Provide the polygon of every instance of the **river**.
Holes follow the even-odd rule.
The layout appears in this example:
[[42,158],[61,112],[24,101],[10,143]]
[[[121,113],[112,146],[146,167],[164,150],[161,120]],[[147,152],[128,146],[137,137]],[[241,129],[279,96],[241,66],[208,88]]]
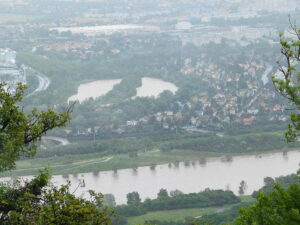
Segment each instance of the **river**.
[[205,162],[201,161],[197,161],[188,165],[183,163],[176,166],[173,163],[171,168],[168,164],[158,165],[155,169],[148,167],[139,167],[136,172],[132,169],[125,169],[115,172],[111,171],[88,173],[65,176],[58,175],[53,177],[53,182],[60,185],[66,183],[67,179],[71,180],[73,189],[77,187],[80,179],[84,179],[85,183],[85,187],[77,189],[77,194],[80,195],[90,189],[100,192],[104,194],[110,193],[114,195],[118,204],[126,203],[126,194],[133,191],[138,191],[142,199],[148,198],[155,198],[158,192],[162,187],[169,191],[177,189],[187,193],[203,191],[206,188],[231,190],[237,194],[239,185],[242,180],[245,180],[247,187],[245,193],[249,194],[263,186],[263,179],[268,176],[273,177],[290,174],[296,172],[299,167],[300,157],[300,151],[291,151],[286,154],[280,153],[263,154],[258,156],[251,155],[249,156],[237,156],[232,158],[232,161],[225,161],[221,158],[215,158],[209,159]]

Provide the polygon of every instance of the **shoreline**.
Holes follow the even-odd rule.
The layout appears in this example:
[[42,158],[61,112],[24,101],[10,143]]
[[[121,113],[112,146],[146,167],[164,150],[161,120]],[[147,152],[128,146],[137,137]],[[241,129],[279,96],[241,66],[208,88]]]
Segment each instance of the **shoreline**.
[[258,156],[280,153],[285,154],[292,151],[300,151],[299,147],[298,148],[285,149],[261,152],[224,154],[220,153],[190,151],[182,150],[176,150],[169,152],[161,152],[160,150],[145,152],[140,152],[136,158],[130,158],[127,154],[111,155],[105,155],[98,153],[75,155],[69,155],[60,157],[40,158],[36,158],[18,161],[17,164],[16,169],[0,174],[0,178],[24,176],[33,176],[38,174],[39,170],[49,167],[52,175],[62,175],[94,172],[115,171],[125,169],[133,169],[141,167],[145,167],[163,165],[171,163],[180,163],[198,161],[202,161],[204,164],[209,161],[223,160],[225,162],[230,162],[233,157]]

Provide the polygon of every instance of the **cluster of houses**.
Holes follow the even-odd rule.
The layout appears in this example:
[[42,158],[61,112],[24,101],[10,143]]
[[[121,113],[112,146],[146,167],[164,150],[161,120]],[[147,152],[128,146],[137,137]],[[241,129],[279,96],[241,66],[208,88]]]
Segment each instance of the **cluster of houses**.
[[[270,80],[272,72],[275,72],[272,66],[265,63],[263,59],[259,57],[255,60],[248,61],[244,63],[236,64],[244,73],[231,73],[231,71],[226,71],[219,65],[205,61],[205,54],[199,61],[192,66],[191,59],[186,59],[185,64],[181,72],[185,77],[191,74],[200,76],[202,80],[211,86],[210,88],[215,90],[212,94],[199,92],[199,93],[186,102],[175,102],[174,110],[158,112],[154,114],[132,121],[126,123],[130,127],[155,121],[161,124],[163,128],[168,129],[178,125],[183,127],[187,125],[200,128],[211,127],[215,127],[222,128],[225,123],[237,123],[246,126],[254,124],[257,121],[285,121],[289,119],[287,112],[283,103],[278,103],[279,99],[274,90],[271,82],[266,82],[262,76],[263,74]],[[242,78],[243,82],[240,81]]]

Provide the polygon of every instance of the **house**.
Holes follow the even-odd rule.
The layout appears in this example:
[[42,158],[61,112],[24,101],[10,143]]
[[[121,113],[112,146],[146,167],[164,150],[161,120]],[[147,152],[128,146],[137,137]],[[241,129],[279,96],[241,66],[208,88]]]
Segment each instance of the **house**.
[[197,118],[193,117],[190,119],[190,121],[192,125],[196,125],[197,123]]
[[175,119],[178,121],[183,119],[183,115],[180,113],[176,113],[175,115]]
[[168,117],[173,116],[173,112],[171,111],[165,111],[165,113]]
[[156,117],[156,121],[161,122],[163,120],[163,116],[161,115],[156,115],[155,119]]
[[251,125],[256,118],[255,116],[252,116],[248,118],[244,118],[243,120],[243,124],[246,125]]
[[247,110],[247,113],[252,114],[258,114],[259,110],[255,108],[251,108]]
[[163,128],[165,129],[169,129],[169,124],[166,122],[163,123]]
[[149,117],[145,116],[147,117],[140,118],[139,121],[140,122],[147,124],[149,121]]
[[282,110],[282,106],[280,104],[276,104],[273,108],[273,111],[278,111]]
[[127,126],[137,126],[138,122],[139,121],[131,120],[133,121],[128,121],[126,122]]

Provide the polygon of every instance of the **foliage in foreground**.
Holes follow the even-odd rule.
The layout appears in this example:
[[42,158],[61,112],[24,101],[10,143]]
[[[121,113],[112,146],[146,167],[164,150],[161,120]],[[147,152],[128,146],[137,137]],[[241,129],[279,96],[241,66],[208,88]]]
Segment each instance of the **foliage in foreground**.
[[[108,225],[112,223],[111,219],[115,219],[113,212],[102,204],[102,196],[90,191],[91,201],[75,196],[69,189],[70,184],[64,185],[59,188],[49,185],[50,174],[46,171],[42,171],[39,176],[29,181],[21,182],[16,180],[12,185],[5,183],[0,183],[0,224],[7,225],[43,225],[47,224],[66,225]],[[46,111],[40,112],[34,109],[27,115],[20,106],[26,86],[19,83],[14,91],[7,90],[5,83],[0,83],[0,172],[6,171],[14,168],[16,160],[24,155],[31,156],[35,155],[37,146],[34,144],[48,131],[54,128],[64,126],[69,122],[72,106],[68,108],[65,112],[57,113],[50,109]]]
[[[284,189],[283,187],[276,183],[273,190],[268,194],[262,193],[261,191],[257,197],[257,202],[254,204],[248,207],[240,209],[240,214],[236,220],[230,224],[235,225],[296,225],[300,224],[300,188],[299,184],[295,184],[291,185],[288,189]],[[151,225],[209,225],[224,224],[224,216],[226,216],[225,220],[226,219],[233,219],[237,214],[237,209],[235,209],[226,211],[222,213],[222,218],[216,214],[209,216],[205,216],[198,220],[182,221],[157,221],[159,220],[148,221],[144,224]]]
[[282,32],[280,35],[281,52],[285,61],[285,65],[283,65],[278,61],[280,75],[274,75],[272,79],[276,89],[279,93],[290,101],[295,107],[293,111],[290,115],[291,123],[288,127],[288,131],[284,134],[287,142],[295,141],[300,135],[300,115],[299,111],[300,107],[300,72],[298,71],[299,67],[300,59],[300,29],[290,20],[290,31],[289,33],[293,36],[289,39],[283,39],[284,34]]
[[241,210],[240,215],[233,224],[238,225],[249,224],[254,225],[258,224],[271,225],[281,225],[285,224],[292,225],[296,225],[300,224],[300,188],[299,184],[293,184],[286,190],[278,184],[274,184],[274,190],[268,194],[265,194],[261,191],[257,197],[257,202],[253,205],[247,208]]
[[29,156],[33,156],[36,152],[37,147],[34,143],[40,140],[42,136],[48,131],[56,127],[61,127],[66,125],[70,119],[70,114],[72,107],[61,113],[57,113],[50,109],[46,111],[40,112],[34,108],[27,116],[24,112],[23,108],[19,105],[22,100],[26,86],[20,83],[19,83],[14,91],[7,90],[5,83],[0,83],[0,172],[15,168],[15,161],[24,155]]
[[12,186],[7,184],[1,184],[0,189],[0,209],[1,213],[0,220],[0,224],[8,225],[17,224],[24,225],[35,224],[39,225],[50,224],[54,224],[58,225],[69,224],[108,225],[112,223],[111,219],[117,219],[114,215],[113,211],[102,205],[102,196],[94,193],[90,192],[91,197],[90,201],[75,196],[69,189],[69,185],[64,185],[59,188],[53,187],[48,185],[50,177],[49,172],[42,172],[40,175],[30,181],[25,182],[25,184],[21,185],[20,181],[16,181]]

